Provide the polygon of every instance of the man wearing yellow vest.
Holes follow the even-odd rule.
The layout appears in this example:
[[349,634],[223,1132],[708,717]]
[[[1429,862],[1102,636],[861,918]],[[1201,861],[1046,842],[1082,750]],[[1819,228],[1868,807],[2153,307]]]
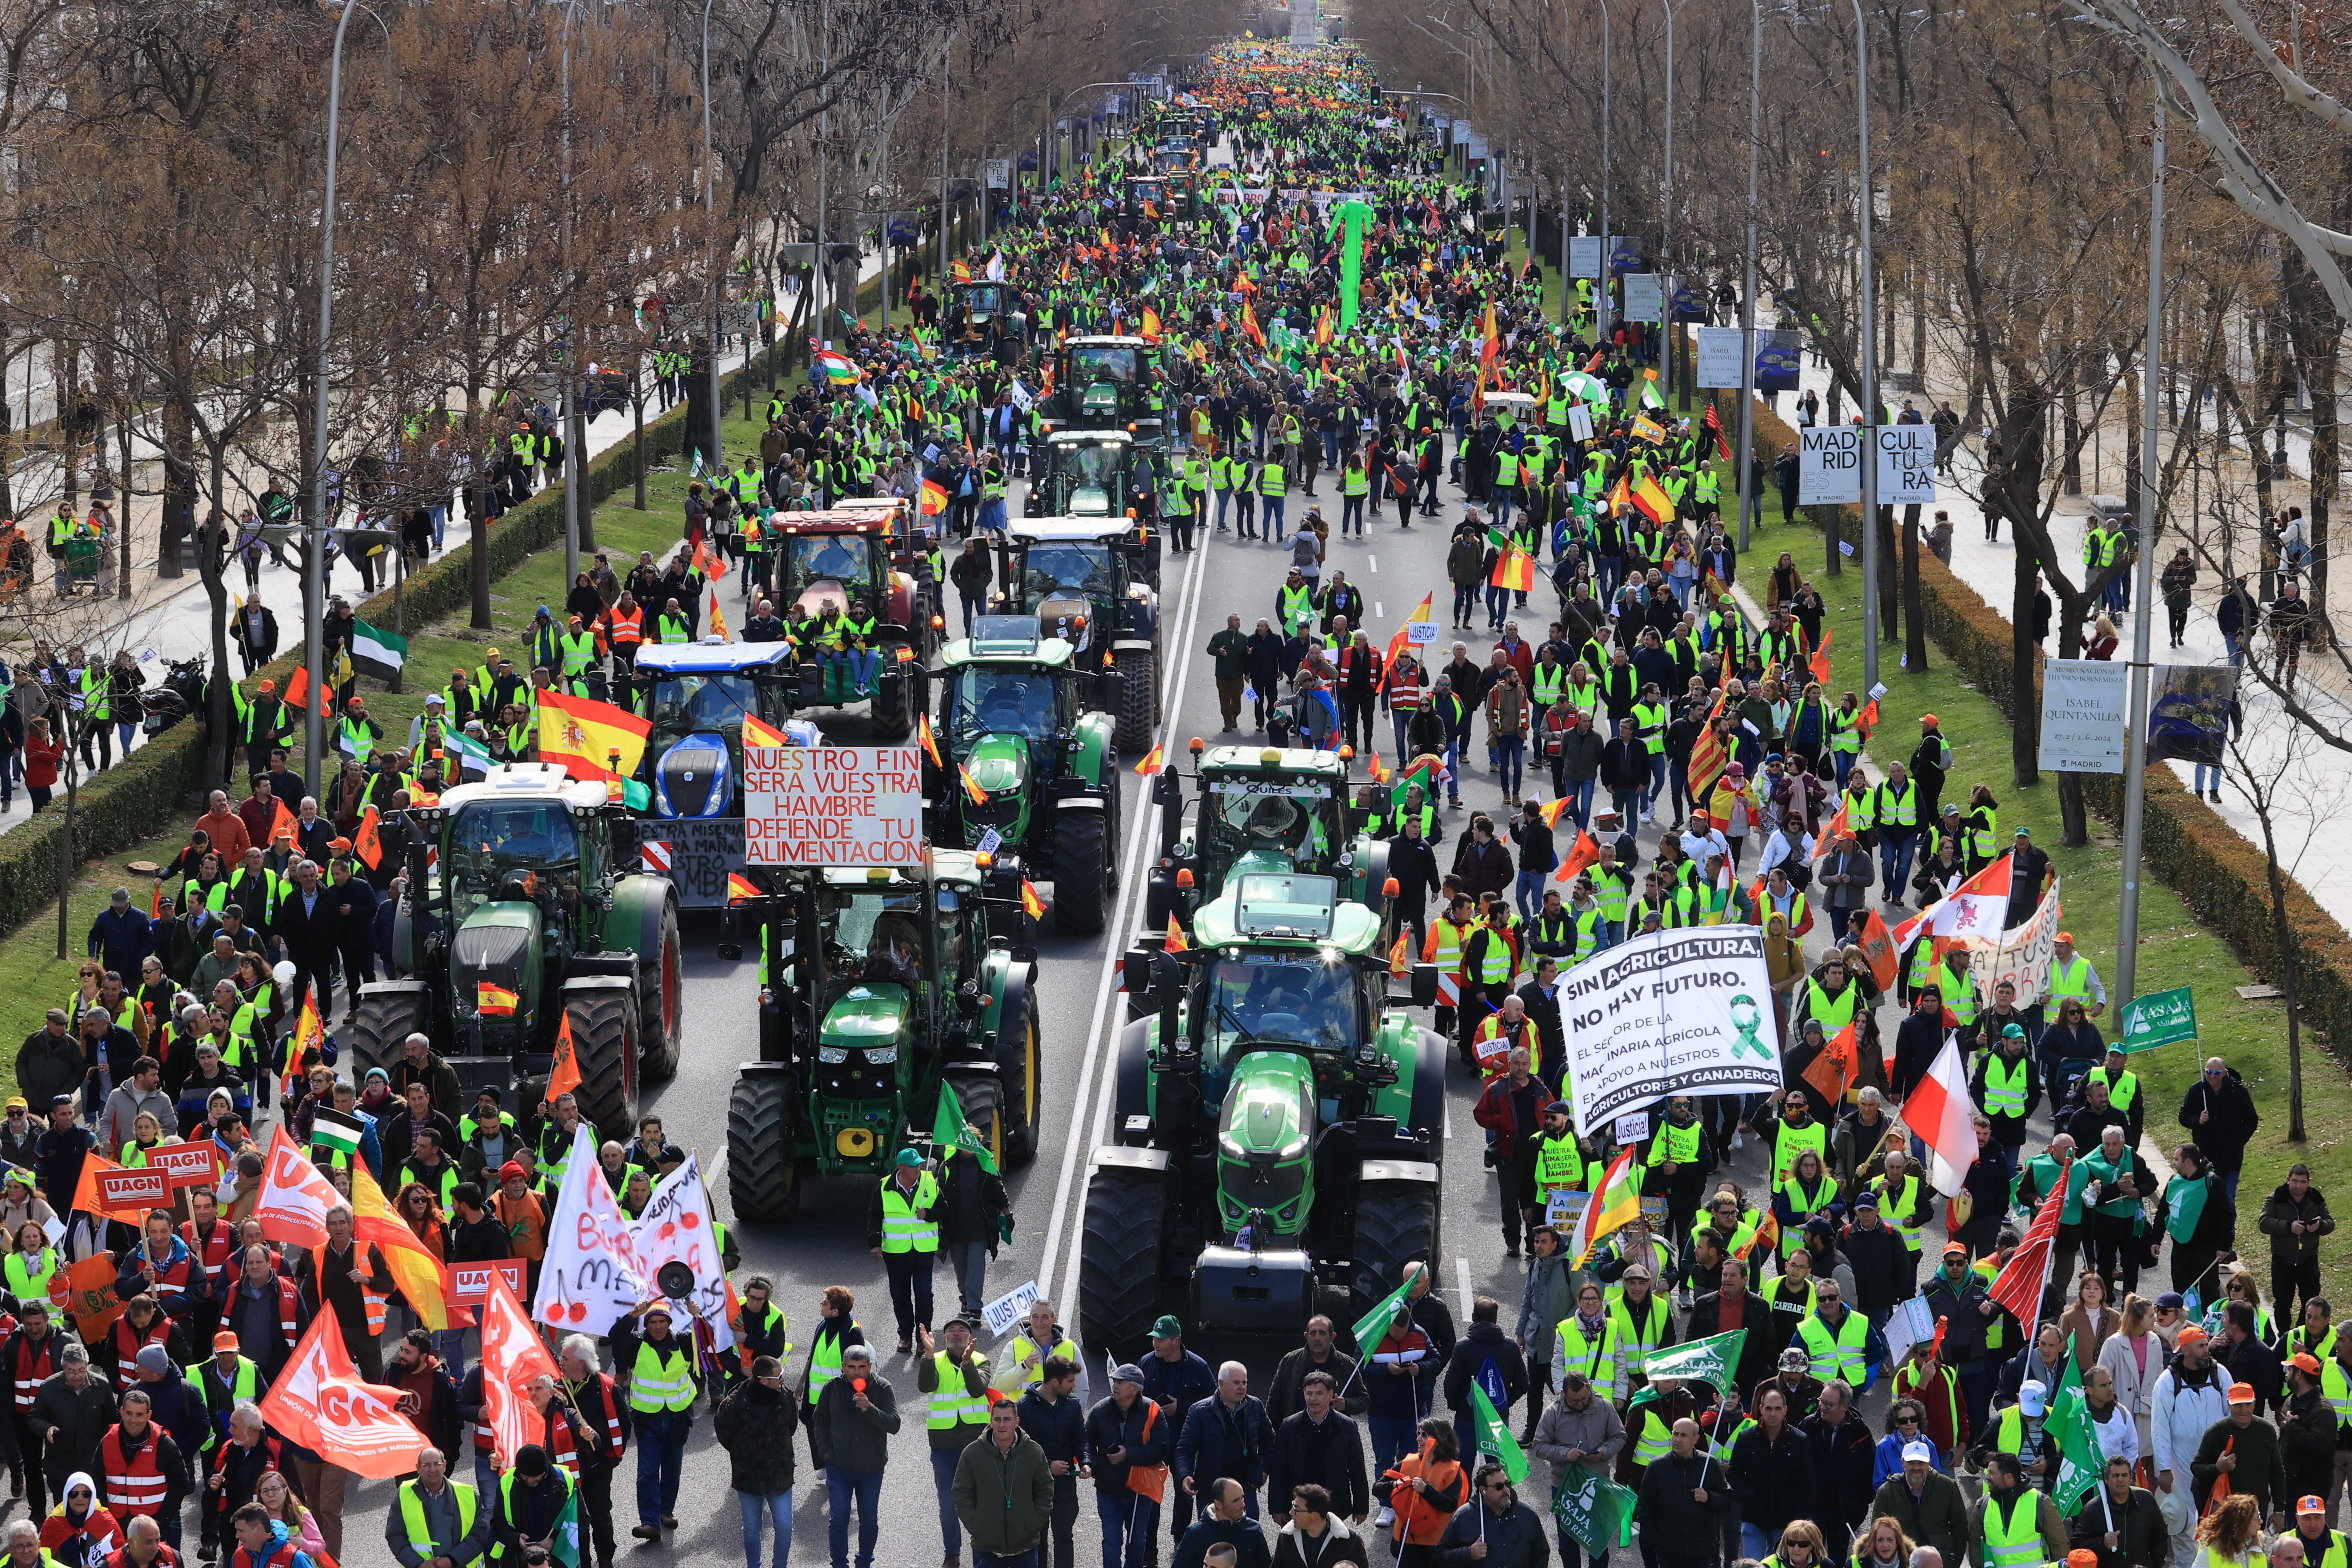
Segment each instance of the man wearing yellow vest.
[[636,1500],[640,1521],[633,1532],[639,1541],[660,1542],[664,1529],[677,1529],[676,1512],[685,1450],[700,1384],[694,1342],[673,1332],[671,1307],[658,1300],[641,1309],[642,1327],[636,1336],[622,1331],[614,1336],[617,1361],[629,1369],[628,1398],[637,1454]]
[[971,1325],[961,1318],[950,1318],[943,1326],[937,1345],[927,1327],[917,1331],[918,1389],[928,1396],[926,1421],[940,1527],[947,1560],[961,1558],[963,1531],[951,1497],[956,1468],[965,1447],[988,1431],[989,1410],[995,1395],[990,1385],[988,1358],[976,1350]]
[[[1986,1463],[1985,1494],[1970,1514],[1971,1532],[1977,1543],[1975,1560],[1980,1568],[2039,1568],[2045,1563],[2064,1561],[2067,1554],[2066,1527],[2053,1496],[2037,1487],[2026,1486],[2017,1448],[1996,1451]],[[2021,1438],[2024,1415],[2017,1405],[2003,1414]],[[2161,1564],[2169,1553],[2158,1523],[2158,1555],[2148,1560]],[[2042,1415],[2042,1387],[2033,1383],[2035,1416]],[[2104,1516],[2093,1509],[2084,1517],[2104,1520]],[[2143,1560],[2136,1555],[2120,1560],[2136,1562]]]
[[909,1147],[898,1152],[890,1174],[879,1184],[868,1216],[869,1252],[886,1264],[902,1354],[911,1348],[916,1332],[929,1329],[933,1305],[932,1273],[940,1244],[940,1226],[933,1211],[940,1196],[936,1178],[924,1168],[922,1157]]
[[489,1544],[491,1521],[475,1488],[448,1480],[446,1458],[438,1448],[425,1447],[417,1455],[415,1478],[399,1483],[386,1540],[404,1568],[433,1568],[437,1559],[462,1565],[478,1559]]

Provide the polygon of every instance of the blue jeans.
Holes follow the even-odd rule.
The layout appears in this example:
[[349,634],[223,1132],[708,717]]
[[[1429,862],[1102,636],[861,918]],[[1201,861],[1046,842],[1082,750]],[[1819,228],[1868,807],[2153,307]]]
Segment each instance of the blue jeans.
[[1343,495],[1343,510],[1341,531],[1344,535],[1351,528],[1360,535],[1364,531],[1366,497],[1360,495]]
[[1540,910],[1544,883],[1549,873],[1542,871],[1520,871],[1516,879],[1514,900],[1521,919],[1529,921],[1534,921]]
[[1476,584],[1464,584],[1455,586],[1452,619],[1457,625],[1465,624],[1478,603],[1478,589]]
[[139,721],[118,721],[116,725],[120,751],[126,758],[132,748],[134,741],[141,731],[142,726]]
[[1858,753],[1843,751],[1832,751],[1832,755],[1837,790],[1842,794],[1845,790],[1849,775]]
[[762,1517],[772,1519],[775,1540],[774,1561],[779,1568],[788,1563],[793,1511],[791,1492],[787,1491],[765,1497],[748,1492],[738,1492],[748,1568],[761,1568]]
[[967,1315],[977,1318],[983,1309],[986,1266],[988,1262],[987,1244],[982,1241],[962,1244],[943,1243],[941,1251],[951,1262],[958,1280],[961,1310]]
[[1589,828],[1596,784],[1596,779],[1588,778],[1582,781],[1569,783],[1559,793],[1566,795],[1571,801],[1570,813],[1574,817],[1580,829]]
[[448,509],[445,506],[437,506],[428,509],[433,529],[434,550],[437,552],[443,549]]
[[1122,1489],[1118,1491],[1097,1490],[1097,1513],[1101,1529],[1105,1568],[1142,1568],[1151,1551],[1160,1505],[1139,1493]]
[[1498,487],[1494,488],[1496,520],[1496,526],[1507,531],[1512,500],[1515,493],[1515,487]]
[[639,1412],[636,1415],[635,1438],[638,1455],[636,1484],[638,1510],[642,1525],[657,1525],[664,1515],[675,1516],[681,1479],[684,1452],[691,1424],[688,1415]]
[[1283,542],[1286,516],[1286,497],[1264,494],[1261,498],[1265,534],[1276,542]]
[[2231,1171],[2227,1173],[2220,1173],[2225,1189],[2234,1208],[2242,1171]]
[[1325,431],[1320,433],[1324,454],[1324,465],[1328,469],[1339,468],[1339,440],[1337,431]]
[[1370,1416],[1369,1422],[1375,1475],[1394,1468],[1401,1456],[1417,1450],[1416,1421],[1410,1418]]
[[1667,761],[1662,751],[1651,756],[1652,782],[1643,800],[1643,809],[1654,816],[1659,800],[1666,794],[1667,779]]
[[1901,899],[1907,893],[1917,841],[1916,834],[1900,838],[1882,830],[1880,847],[1885,896],[1889,900]]
[[1498,782],[1507,799],[1515,798],[1518,795],[1523,779],[1526,742],[1522,735],[1499,738],[1492,747],[1498,773]]
[[945,1555],[951,1558],[961,1556],[962,1536],[961,1522],[953,1504],[952,1489],[955,1472],[961,1454],[954,1450],[929,1450],[929,1457],[934,1479],[939,1522]]
[[1032,1548],[1024,1552],[1009,1554],[1000,1554],[975,1551],[973,1554],[974,1568],[1038,1568],[1040,1553],[1038,1549]]
[[1510,606],[1510,590],[1489,584],[1486,593],[1486,605],[1492,629],[1499,631],[1504,627]]
[[1391,714],[1398,762],[1401,768],[1410,758],[1408,736],[1411,716],[1408,711],[1392,710]]
[[824,1469],[829,1505],[828,1535],[832,1568],[849,1568],[848,1532],[853,1495],[858,1517],[858,1544],[856,1561],[859,1568],[871,1563],[878,1532],[883,1471],[850,1472],[835,1462]]
[[2230,666],[2234,668],[2242,667],[2245,648],[2244,639],[2238,636],[2231,634],[2223,634]]
[[2194,791],[2200,795],[2210,793],[2218,794],[2223,773],[2222,767],[2219,764],[2208,764],[2200,763],[2195,765]]

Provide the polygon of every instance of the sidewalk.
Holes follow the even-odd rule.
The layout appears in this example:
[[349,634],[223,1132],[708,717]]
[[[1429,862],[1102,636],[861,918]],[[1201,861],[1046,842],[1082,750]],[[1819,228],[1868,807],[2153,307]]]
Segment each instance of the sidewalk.
[[[2280,866],[2333,916],[2352,930],[2352,835],[2326,832],[2352,809],[2352,760],[2286,717],[2276,699],[2248,674],[2237,689],[2245,727],[2236,744],[2261,775],[2269,798]],[[1981,511],[1969,496],[1981,486],[1980,437],[1972,433],[1954,454],[1954,479],[1939,479],[1937,505],[1950,513],[1954,527],[1951,571],[2006,620],[2010,615],[2015,559],[2014,540],[1986,541]],[[2218,574],[2199,559],[2200,577],[2181,649],[2169,648],[2168,618],[2160,597],[2151,597],[2151,661],[2220,666],[2229,661],[2213,614],[2224,585]],[[2339,733],[2352,735],[2352,700],[2326,655],[2305,650],[2297,698]],[[2085,450],[2085,495],[2060,498],[2050,525],[2069,577],[2078,582],[2092,489]],[[2260,854],[2263,848],[2263,830],[2234,756],[2227,756],[2221,802],[2207,804]],[[2157,575],[2187,537],[2175,524],[2162,523],[2158,530],[2154,569]],[[2120,493],[2122,441],[2103,440],[2105,491]],[[2291,431],[2289,465],[2298,476],[2308,474],[2309,443]],[[1801,384],[1827,399],[1829,373],[1807,365]],[[2123,642],[2117,657],[2129,658],[2132,612],[2115,618]],[[2194,785],[2195,767],[2186,762],[2166,762],[2185,789]],[[1947,394],[1941,389],[1913,398],[1923,412],[1932,412]],[[1782,417],[1794,421],[1793,401],[1783,401]],[[2055,627],[2045,650],[2055,657]],[[2172,515],[2186,512],[2185,494]]]

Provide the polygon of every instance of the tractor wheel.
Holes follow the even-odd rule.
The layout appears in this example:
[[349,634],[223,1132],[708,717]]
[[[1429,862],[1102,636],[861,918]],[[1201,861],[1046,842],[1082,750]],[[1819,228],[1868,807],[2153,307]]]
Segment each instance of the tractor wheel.
[[1114,667],[1125,679],[1121,708],[1116,716],[1115,741],[1119,749],[1132,754],[1141,754],[1151,746],[1157,693],[1157,659],[1149,650],[1137,649],[1114,654]]
[[784,1223],[798,1217],[802,1196],[800,1167],[793,1152],[793,1131],[798,1114],[796,1080],[790,1072],[761,1072],[738,1079],[728,1110],[728,1174],[733,1207],[740,1220],[756,1223]]
[[[986,1147],[1001,1173],[1005,1167],[1007,1153],[1007,1131],[1003,1088],[993,1076],[977,1075],[954,1079],[955,1093],[967,1124],[975,1131],[982,1145]],[[940,1130],[934,1129],[935,1138]]]
[[635,1015],[629,994],[618,986],[568,988],[562,1000],[571,1026],[581,1081],[575,1094],[581,1115],[601,1130],[635,1125],[639,1047]]
[[1449,1050],[1444,1037],[1432,1031],[1415,1030],[1414,1079],[1411,1096],[1411,1125],[1402,1132],[1427,1132],[1432,1149],[1438,1149],[1443,1139],[1446,1095],[1445,1081]]
[[362,990],[357,1013],[348,1029],[347,1037],[354,1058],[354,1077],[362,1080],[369,1070],[380,1067],[389,1073],[404,1057],[406,1037],[413,1033],[431,1033],[429,995],[425,992],[405,988],[368,988]]
[[1041,1103],[1042,1031],[1038,1006],[1034,991],[1025,992],[1020,1018],[1000,1029],[995,1050],[1005,1121],[1004,1143],[1013,1163],[1026,1163],[1034,1157]]
[[1354,1238],[1351,1252],[1351,1316],[1360,1318],[1395,1289],[1405,1265],[1417,1260],[1433,1268],[1438,1237],[1438,1190],[1433,1184],[1402,1181],[1373,1181],[1360,1184],[1353,1213]]
[[885,669],[895,677],[888,680],[877,679],[876,693],[869,703],[869,722],[877,739],[887,742],[904,740],[913,732],[916,704],[912,672],[917,663],[896,663],[897,645],[886,645],[881,651],[886,662]]
[[1093,935],[1104,930],[1109,889],[1109,823],[1106,810],[1073,809],[1067,804],[1057,812],[1055,828],[1055,892],[1053,909],[1056,928],[1065,934]]
[[650,962],[640,963],[639,988],[641,1013],[635,1036],[639,1058],[635,1076],[647,1084],[670,1081],[679,1068],[681,1047],[682,949],[677,910],[673,900],[666,909],[662,919],[659,952]]
[[1122,1166],[1102,1166],[1095,1170],[1089,1181],[1080,1241],[1078,1331],[1082,1343],[1103,1353],[1114,1365],[1148,1347],[1151,1328],[1163,1308],[1160,1268],[1168,1197],[1167,1177],[1163,1173]]

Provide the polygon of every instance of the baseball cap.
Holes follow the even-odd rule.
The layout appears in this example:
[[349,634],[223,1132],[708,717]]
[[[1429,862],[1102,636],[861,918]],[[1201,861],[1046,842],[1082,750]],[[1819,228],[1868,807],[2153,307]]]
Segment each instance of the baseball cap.
[[1132,1363],[1123,1363],[1115,1367],[1111,1375],[1113,1382],[1122,1382],[1140,1385],[1144,1380],[1144,1375],[1139,1366]]
[[2159,1310],[2179,1310],[2185,1307],[2185,1299],[2179,1292],[2167,1291],[2156,1298],[2154,1305]]
[[2002,1038],[2025,1038],[2025,1033],[2020,1025],[2011,1024],[2003,1026],[2002,1033]]
[[2045,1413],[2047,1390],[2040,1381],[2028,1380],[2021,1384],[2020,1390],[2020,1407],[2023,1415],[2030,1417],[2040,1416]]
[[2076,1548],[2069,1551],[2065,1559],[2065,1568],[2096,1568],[2098,1555],[2095,1551],[2085,1548]]
[[1915,1441],[1905,1446],[1902,1451],[1902,1459],[1906,1464],[1916,1461],[1934,1465],[1936,1456],[1933,1447],[1924,1441]]
[[217,1332],[214,1336],[212,1348],[216,1352],[238,1352],[241,1347],[239,1338],[235,1332],[224,1330]]
[[23,1095],[10,1096],[0,1110],[7,1110],[28,1109],[28,1101]]
[[1779,1363],[1782,1368],[1803,1367],[1809,1364],[1809,1356],[1807,1352],[1792,1345],[1782,1352],[1780,1357]]
[[2288,1364],[2310,1376],[2319,1376],[2321,1370],[2319,1360],[2307,1352],[2302,1352],[2290,1358]]
[[1879,1207],[1879,1199],[1875,1193],[1866,1188],[1857,1194],[1850,1205],[1856,1212],[1866,1208],[1875,1213]]
[[1181,1321],[1173,1314],[1163,1314],[1153,1323],[1150,1337],[1156,1339],[1179,1338],[1184,1331]]
[[1921,714],[1920,722],[1924,725],[1932,725],[1938,722],[1937,716],[1931,712]]
[[2030,829],[2021,826],[2014,831],[2013,837],[2026,837],[2030,836]]
[[2062,931],[2057,933],[2055,941],[2071,943],[2074,941],[2070,931]]
[[2298,1499],[2295,1510],[2298,1515],[2325,1514],[2326,1510],[2326,1504],[2324,1499],[2315,1494],[2306,1494]]
[[907,1148],[899,1151],[893,1161],[896,1165],[909,1167],[919,1167],[923,1163],[921,1156],[914,1149]]
[[2228,1401],[2231,1405],[2252,1404],[2257,1400],[2257,1393],[2252,1384],[2242,1382],[2232,1384],[2228,1392]]
[[116,906],[127,905],[130,901],[130,893],[126,888],[119,886],[112,889],[110,895],[110,902]]
[[2192,1344],[2201,1344],[2207,1342],[2208,1335],[2202,1328],[2194,1324],[2182,1327],[2176,1340],[2176,1349],[2184,1348]]
[[1563,1115],[1573,1115],[1573,1107],[1566,1100],[1556,1100],[1544,1107],[1543,1115],[1557,1113]]
[[1948,1242],[1943,1249],[1943,1256],[1947,1258],[1957,1256],[1965,1259],[1969,1255],[1969,1249],[1964,1244],[1958,1242]]

